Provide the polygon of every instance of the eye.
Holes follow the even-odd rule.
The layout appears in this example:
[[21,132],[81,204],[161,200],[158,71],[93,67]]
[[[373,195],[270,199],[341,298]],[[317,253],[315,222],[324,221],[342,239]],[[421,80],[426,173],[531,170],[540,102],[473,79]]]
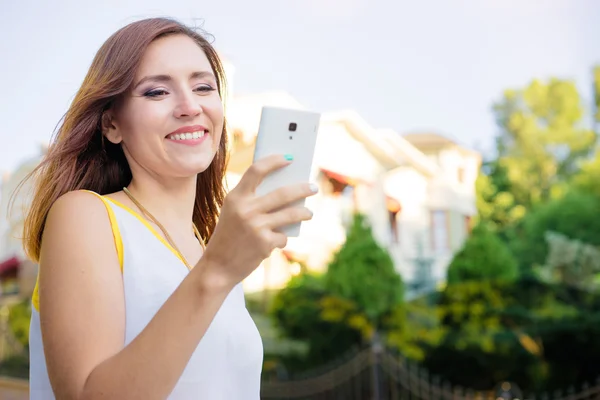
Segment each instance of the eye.
[[162,89],[154,89],[146,92],[144,94],[145,97],[152,97],[150,98],[162,96],[168,94],[168,93],[166,90]]
[[210,92],[216,90],[216,89],[211,86],[207,84],[203,84],[205,85],[201,85],[195,88],[194,91],[199,92],[203,92],[205,93]]

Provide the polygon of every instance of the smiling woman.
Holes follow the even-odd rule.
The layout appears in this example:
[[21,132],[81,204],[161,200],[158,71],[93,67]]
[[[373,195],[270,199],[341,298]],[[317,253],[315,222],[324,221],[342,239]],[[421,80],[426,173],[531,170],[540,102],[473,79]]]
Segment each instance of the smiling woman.
[[282,156],[272,156],[255,162],[226,197],[223,184],[226,162],[226,126],[223,107],[224,72],[216,52],[202,36],[174,20],[160,18],[138,21],[119,30],[100,48],[43,162],[32,174],[36,184],[32,206],[25,222],[24,245],[31,259],[39,261],[40,271],[34,293],[30,337],[30,397],[34,399],[259,399],[263,343],[245,305],[241,283],[276,247],[283,248],[288,240],[277,228],[312,218],[311,211],[290,204],[314,194],[309,183],[287,187],[258,197],[254,190],[267,175],[291,163]]

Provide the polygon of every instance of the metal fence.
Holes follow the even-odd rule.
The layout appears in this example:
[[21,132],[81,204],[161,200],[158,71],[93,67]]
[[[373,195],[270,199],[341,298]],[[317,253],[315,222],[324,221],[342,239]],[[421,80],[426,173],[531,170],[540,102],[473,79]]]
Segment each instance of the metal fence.
[[505,400],[585,400],[600,399],[600,380],[593,385],[584,385],[580,388],[571,387],[564,391],[556,391],[536,396],[524,395],[516,385],[509,382],[499,382],[496,388],[485,391],[478,391],[451,385],[398,355],[384,348],[376,346],[358,351],[328,366],[288,380],[266,379],[262,382],[261,396],[262,400],[285,400],[289,399],[302,400]]

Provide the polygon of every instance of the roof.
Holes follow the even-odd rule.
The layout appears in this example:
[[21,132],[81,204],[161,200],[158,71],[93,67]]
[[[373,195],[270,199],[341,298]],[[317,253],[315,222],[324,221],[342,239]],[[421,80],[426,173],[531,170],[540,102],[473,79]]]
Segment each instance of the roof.
[[423,152],[434,151],[450,147],[459,149],[462,153],[481,158],[481,154],[478,152],[468,147],[463,145],[457,141],[440,134],[432,132],[426,132],[420,133],[414,132],[412,133],[404,134],[403,138],[417,148]]
[[419,147],[424,146],[430,147],[437,146],[441,147],[448,145],[457,145],[458,143],[446,137],[436,133],[411,133],[402,135],[404,139],[408,141],[415,146]]
[[383,137],[377,133],[375,129],[355,111],[349,110],[344,111],[328,112],[322,114],[321,119],[322,123],[330,122],[342,124],[350,133],[354,137],[365,145],[366,149],[379,159],[386,169],[396,168],[400,160],[392,149],[388,145]]

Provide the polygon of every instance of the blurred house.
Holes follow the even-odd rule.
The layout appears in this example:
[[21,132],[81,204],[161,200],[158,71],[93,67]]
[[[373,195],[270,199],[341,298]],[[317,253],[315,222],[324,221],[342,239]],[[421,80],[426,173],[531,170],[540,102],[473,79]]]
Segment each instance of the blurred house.
[[[472,217],[477,214],[475,184],[481,164],[481,154],[464,147],[452,140],[435,133],[407,134],[400,138],[402,142],[409,145],[412,152],[421,154],[418,159],[424,164],[430,165],[430,169],[418,168],[408,165],[390,172],[386,178],[386,191],[398,201],[401,207],[396,217],[397,237],[390,249],[403,276],[415,292],[431,289],[432,285],[437,285],[445,280],[447,268],[455,253],[459,250],[470,233]],[[397,141],[399,137],[395,132],[382,132]]]
[[[358,211],[368,216],[376,238],[381,245],[388,249],[398,270],[407,284],[409,295],[431,290],[444,281],[447,267],[453,255],[462,245],[469,232],[471,217],[476,213],[474,184],[479,169],[480,155],[440,136],[432,134],[402,136],[392,130],[377,130],[353,111],[323,113],[322,117],[311,179],[320,186],[321,192],[306,203],[315,213],[313,220],[304,224],[299,238],[291,238],[285,251],[275,251],[245,282],[246,291],[258,291],[283,286],[292,275],[298,273],[301,265],[313,270],[325,269],[333,253],[344,243],[346,229],[353,212]],[[228,117],[232,138],[231,158],[227,178],[230,189],[235,186],[246,169],[250,166],[262,107],[267,105],[303,109],[302,105],[285,92],[271,92],[233,98],[229,106]]]

